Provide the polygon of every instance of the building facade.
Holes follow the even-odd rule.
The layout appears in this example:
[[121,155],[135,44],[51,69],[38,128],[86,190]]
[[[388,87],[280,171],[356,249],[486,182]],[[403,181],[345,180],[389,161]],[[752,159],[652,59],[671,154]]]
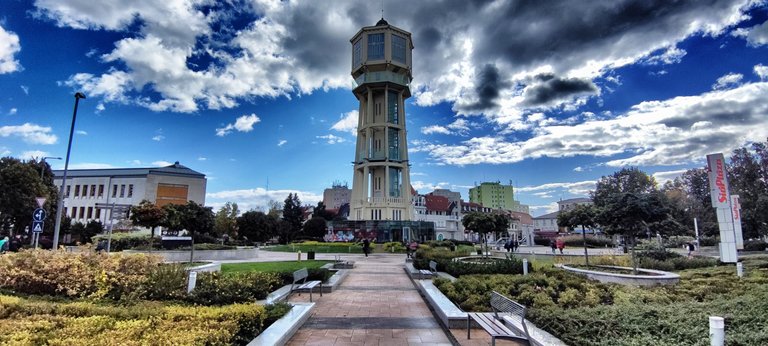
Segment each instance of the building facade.
[[533,218],[534,225],[533,225],[535,232],[559,232],[559,228],[557,222],[557,218],[559,211],[554,212],[539,216]]
[[514,199],[514,188],[511,184],[507,185],[504,185],[499,182],[482,182],[481,184],[469,189],[469,194],[470,202],[482,204],[483,206],[495,209],[501,209],[514,211],[529,214],[529,206],[525,205]]
[[350,204],[350,220],[411,220],[414,213],[409,189],[410,183],[404,102],[411,94],[409,86],[412,78],[412,60],[411,53],[413,46],[410,33],[390,25],[382,18],[376,25],[362,28],[350,41],[352,45],[352,73],[356,86],[352,91],[359,102],[359,106],[356,149],[353,172],[353,186]]
[[330,189],[325,189],[323,193],[323,203],[326,207],[326,209],[333,209],[337,210],[341,208],[341,206],[350,202],[351,194],[351,190],[349,189],[347,184],[334,183]]
[[561,200],[557,202],[559,211],[567,211],[572,209],[579,205],[591,205],[595,203],[589,198],[573,198],[571,199]]
[[[107,224],[111,216],[109,210],[96,208],[96,204],[108,204],[137,205],[143,200],[148,200],[160,206],[168,204],[186,204],[189,200],[204,205],[207,181],[204,174],[194,171],[178,163],[167,167],[67,170],[67,183],[64,194],[64,206],[63,213],[75,222],[86,222],[94,220]],[[54,170],[54,182],[59,188],[62,182],[63,170]]]
[[415,197],[416,221],[425,221],[434,223],[434,227],[435,235],[437,240],[452,239],[463,240],[463,227],[461,227],[460,210],[459,205],[446,197],[437,195],[431,193],[426,195],[419,195]]

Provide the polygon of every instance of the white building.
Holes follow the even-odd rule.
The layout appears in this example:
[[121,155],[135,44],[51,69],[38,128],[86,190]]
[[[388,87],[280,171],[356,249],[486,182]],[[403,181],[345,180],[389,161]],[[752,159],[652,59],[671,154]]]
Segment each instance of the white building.
[[578,205],[591,205],[595,203],[589,198],[574,198],[558,201],[558,211],[565,211],[570,210],[574,208]]
[[[68,170],[67,175],[67,184],[65,188],[63,213],[71,218],[73,222],[79,221],[85,223],[91,220],[98,220],[106,225],[110,217],[109,211],[96,208],[96,203],[111,204],[137,205],[143,200],[148,200],[160,206],[168,204],[186,204],[189,200],[204,205],[207,181],[204,174],[195,171],[177,163],[166,167]],[[62,182],[63,170],[54,170],[54,183],[60,187]]]
[[430,194],[425,195],[419,195],[414,198],[414,208],[416,211],[416,221],[424,221],[433,222],[436,238],[437,240],[452,239],[463,239],[463,228],[461,227],[460,210],[457,203],[450,201],[447,197]]
[[533,227],[536,232],[558,232],[559,228],[557,222],[557,218],[559,211],[554,212],[533,218]]
[[325,189],[323,193],[323,203],[326,207],[326,209],[339,209],[342,205],[350,203],[351,191],[346,184],[334,183],[330,189]]

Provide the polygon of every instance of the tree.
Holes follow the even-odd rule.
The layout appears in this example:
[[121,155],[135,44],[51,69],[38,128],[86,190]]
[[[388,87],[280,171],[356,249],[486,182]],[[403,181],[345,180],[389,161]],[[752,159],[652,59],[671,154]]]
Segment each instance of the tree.
[[81,243],[90,243],[93,237],[103,232],[104,228],[101,222],[97,220],[90,220],[85,226],[82,234],[81,235]]
[[744,238],[756,238],[762,235],[768,235],[768,150],[766,150],[766,143],[751,143],[751,150],[746,147],[739,148],[733,151],[728,169],[731,194],[738,194],[740,199],[743,233]]
[[580,226],[582,230],[585,259],[586,266],[589,266],[585,227],[594,227],[597,225],[596,221],[598,213],[597,208],[593,205],[577,205],[576,207],[570,210],[559,212],[557,219],[557,224],[564,227],[573,228]]
[[281,226],[279,234],[281,244],[285,244],[289,242],[301,231],[303,220],[303,210],[301,207],[301,203],[298,197],[298,194],[289,194],[289,195],[284,202],[282,219],[287,222],[288,228],[284,229]]
[[237,218],[240,212],[237,204],[232,202],[226,202],[224,206],[217,211],[215,218],[214,233],[218,236],[227,235],[233,239],[237,237],[238,228],[237,225]]
[[[47,201],[43,207],[49,216],[55,216],[58,197],[58,193],[52,179],[52,175],[45,176],[46,171],[51,172],[46,162],[45,167],[36,161],[24,161],[10,157],[2,157],[0,161],[0,231],[10,230],[12,235],[22,233],[26,227],[31,225],[32,213],[38,207],[35,197],[45,197]],[[43,180],[40,172],[43,167]],[[48,220],[54,220],[56,217],[49,217]],[[54,222],[47,221],[51,224]]]
[[190,262],[192,262],[194,255],[194,245],[195,237],[203,234],[212,232],[214,223],[214,215],[212,209],[199,204],[193,201],[190,201],[184,205],[169,204],[162,207],[166,211],[167,215],[162,225],[174,231],[186,230],[192,239],[191,245]]
[[246,238],[250,241],[255,242],[265,242],[277,235],[276,231],[278,219],[271,215],[264,214],[263,212],[253,210],[244,213],[239,217],[237,219],[238,235],[242,237]]
[[83,236],[85,232],[85,224],[82,224],[84,223],[78,221],[71,225],[70,229],[70,233],[71,233],[73,238],[76,238],[79,243],[83,244],[86,242],[82,239],[84,238]]
[[496,231],[497,227],[497,221],[494,215],[477,212],[468,212],[462,219],[462,223],[465,229],[476,232],[482,235],[482,240],[485,245],[485,253],[487,253],[487,234]]
[[311,219],[304,223],[302,230],[305,235],[310,237],[321,238],[325,235],[326,231],[326,221],[323,217],[317,216],[313,216]]
[[336,215],[334,213],[327,210],[325,204],[321,201],[319,201],[317,205],[314,209],[312,217],[320,217],[326,220],[327,221],[332,221]]
[[593,202],[598,208],[602,208],[614,198],[614,195],[622,193],[632,193],[639,194],[650,193],[656,191],[656,183],[655,179],[637,168],[624,168],[610,176],[604,176],[597,181],[595,191],[591,192]]
[[153,242],[155,235],[155,228],[161,225],[168,216],[166,209],[164,209],[147,200],[142,200],[138,206],[131,206],[130,218],[133,223],[139,226],[149,228],[151,233],[150,242],[150,252],[153,246]]

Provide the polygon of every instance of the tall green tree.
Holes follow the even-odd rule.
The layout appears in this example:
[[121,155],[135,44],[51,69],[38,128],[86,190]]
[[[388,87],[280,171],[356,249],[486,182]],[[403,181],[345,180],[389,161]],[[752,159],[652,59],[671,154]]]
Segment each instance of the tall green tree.
[[252,210],[244,213],[237,218],[238,235],[252,242],[265,242],[276,236],[276,231],[278,220],[277,218],[259,211]]
[[301,232],[303,220],[303,210],[299,199],[298,194],[291,194],[285,199],[283,209],[282,218],[288,225],[288,229],[278,228],[282,231],[279,233],[280,243],[285,244],[289,242],[300,232]]
[[[46,220],[47,230],[53,223],[58,197],[58,191],[53,183],[50,167],[33,160],[25,161],[10,157],[2,157],[0,161],[0,232],[7,234],[18,234],[23,232],[25,228],[31,225],[33,211],[38,207],[35,197],[46,197],[44,208],[50,217]],[[43,178],[41,179],[41,169],[43,169]],[[47,171],[49,175],[45,176]]]
[[485,253],[487,254],[487,234],[496,231],[498,226],[497,219],[491,214],[476,212],[469,212],[463,216],[462,223],[466,230],[469,230],[480,234]]
[[586,265],[589,266],[585,227],[593,228],[597,226],[598,209],[593,205],[577,205],[576,207],[570,210],[559,212],[557,219],[557,225],[572,228],[581,227],[583,237],[583,241],[585,260]]
[[190,263],[193,262],[195,237],[203,234],[212,232],[214,224],[214,214],[211,207],[206,207],[193,201],[189,201],[186,205],[181,208],[182,211],[179,222],[181,227],[189,232],[192,238],[192,242],[190,258]]
[[754,238],[768,234],[768,151],[765,143],[754,143],[747,147],[738,148],[732,153],[728,167],[729,178],[731,193],[738,194],[740,198],[743,234],[744,238]]
[[319,201],[315,207],[313,212],[312,217],[320,217],[326,220],[327,221],[332,221],[336,215],[334,213],[327,210],[325,205],[323,201]]
[[313,216],[312,218],[304,223],[302,227],[302,231],[304,235],[316,238],[322,238],[326,233],[326,221],[323,217],[317,216]]
[[616,172],[609,176],[604,176],[597,181],[595,190],[591,193],[594,204],[599,208],[604,207],[613,200],[615,195],[623,193],[628,193],[641,194],[650,193],[656,191],[656,183],[655,179],[644,172],[635,167],[624,168]]
[[156,205],[148,200],[142,200],[139,205],[131,207],[130,216],[131,221],[136,225],[149,228],[151,233],[150,242],[150,249],[152,249],[155,236],[155,229],[162,224],[168,215],[166,210]]
[[217,236],[227,235],[233,239],[237,238],[238,227],[237,222],[237,218],[240,213],[237,203],[231,202],[226,202],[216,213],[215,219],[214,232]]

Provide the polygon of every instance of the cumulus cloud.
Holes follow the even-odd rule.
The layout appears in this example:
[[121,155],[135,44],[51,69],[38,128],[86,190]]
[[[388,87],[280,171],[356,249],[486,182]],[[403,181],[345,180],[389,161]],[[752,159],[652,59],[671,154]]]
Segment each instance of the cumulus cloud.
[[550,74],[543,74],[536,77],[536,82],[530,85],[523,90],[524,105],[533,106],[546,106],[558,104],[562,101],[583,95],[598,94],[598,89],[591,81],[577,78],[560,78]]
[[449,188],[450,184],[446,182],[442,182],[434,183],[425,182],[418,180],[420,181],[412,181],[411,186],[420,193],[425,194],[433,191],[436,189],[442,189]]
[[529,210],[531,210],[533,216],[535,217],[540,216],[558,211],[559,206],[558,206],[557,202],[551,202],[551,203],[544,205],[535,205],[529,206]]
[[421,133],[427,135],[436,133],[445,134],[450,134],[461,135],[466,136],[471,129],[479,126],[475,123],[462,118],[460,118],[445,126],[437,125],[432,125],[421,128]]
[[165,136],[161,135],[155,135],[157,136],[153,136],[152,139],[154,141],[161,141],[165,139]]
[[57,136],[52,133],[51,127],[46,127],[31,123],[24,123],[26,124],[13,126],[13,125],[4,126],[0,127],[0,137],[20,137],[25,142],[31,144],[42,144],[46,145],[55,144],[57,141]]
[[77,130],[75,133],[79,135],[88,135],[88,133],[86,131],[82,130]]
[[755,74],[763,81],[768,80],[768,66],[765,66],[761,64],[757,64],[753,69]]
[[449,134],[452,132],[445,127],[437,125],[429,125],[431,126],[422,127],[420,132],[426,135],[437,133],[444,134]]
[[167,161],[159,160],[151,163],[153,166],[162,167],[170,166],[175,164]]
[[583,196],[588,194],[590,191],[594,190],[596,182],[592,180],[589,181],[549,183],[535,186],[529,186],[521,187],[514,189],[519,193],[534,193],[545,192],[549,194],[556,190],[562,191],[566,191],[571,194]]
[[747,42],[752,46],[759,46],[768,44],[768,21],[748,29],[746,35]]
[[323,199],[322,195],[311,192],[285,189],[283,190],[267,190],[263,188],[255,188],[253,189],[230,190],[208,193],[206,195],[206,205],[217,208],[229,201],[236,201],[239,207],[243,210],[254,210],[254,209],[266,211],[269,201],[277,201],[281,202],[291,193],[298,194],[302,204],[310,204],[314,205]]
[[225,127],[216,129],[216,135],[222,137],[227,135],[234,130],[241,132],[249,132],[253,130],[253,126],[257,123],[261,121],[259,117],[255,113],[250,115],[245,115],[238,117],[234,123],[227,124]]
[[21,70],[21,65],[18,60],[16,60],[15,56],[21,49],[19,36],[13,32],[7,31],[0,25],[0,74],[9,73]]
[[653,173],[652,175],[655,179],[656,181],[659,185],[663,185],[665,183],[670,180],[674,180],[675,178],[680,177],[683,173],[687,171],[685,168],[681,170],[665,171],[661,171]]
[[727,152],[747,141],[761,141],[768,136],[768,105],[764,101],[768,96],[768,82],[745,84],[728,90],[717,90],[694,96],[683,96],[661,101],[646,101],[634,106],[627,112],[612,119],[597,119],[571,125],[554,125],[538,128],[529,139],[517,140],[499,135],[476,137],[454,144],[445,144],[421,140],[413,142],[410,148],[411,152],[426,152],[432,161],[439,164],[466,165],[485,163],[497,164],[518,162],[527,159],[543,157],[572,157],[578,155],[601,157],[619,156],[604,163],[609,166],[675,165],[697,162],[712,152]]
[[341,115],[340,120],[333,125],[330,129],[342,132],[348,132],[352,134],[352,135],[356,135],[357,131],[358,119],[358,110],[353,110],[348,112]]
[[685,50],[674,47],[669,47],[661,53],[656,55],[652,54],[647,58],[641,61],[643,64],[650,65],[662,65],[678,63],[683,60],[682,59],[687,53]]
[[41,158],[51,155],[47,152],[38,150],[33,150],[31,151],[25,151],[21,153],[20,158],[26,160],[38,160],[43,159]]
[[327,144],[335,144],[342,143],[346,141],[343,137],[336,136],[332,134],[327,134],[329,135],[316,136],[316,138],[325,140]]
[[280,147],[286,144],[287,142],[287,140],[279,140],[277,144],[278,147]]
[[724,89],[739,85],[743,78],[743,74],[733,73],[729,73],[717,79],[716,83],[712,85],[712,89]]

